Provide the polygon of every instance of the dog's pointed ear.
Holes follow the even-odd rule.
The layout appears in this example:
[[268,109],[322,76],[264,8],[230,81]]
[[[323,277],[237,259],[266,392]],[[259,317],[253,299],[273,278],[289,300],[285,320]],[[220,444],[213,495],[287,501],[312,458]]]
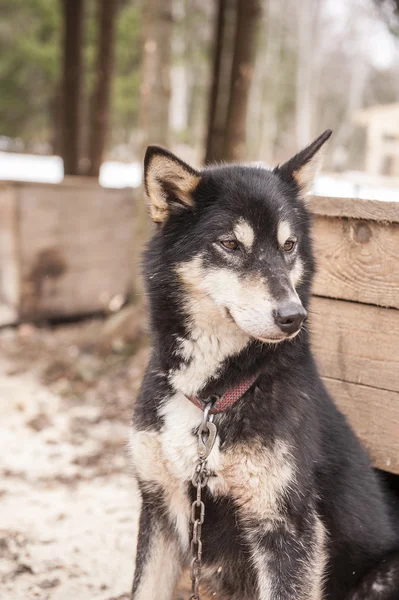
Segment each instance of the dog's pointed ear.
[[193,208],[194,203],[192,195],[200,180],[200,173],[192,168],[173,154],[158,146],[148,146],[144,161],[144,179],[145,187],[150,203],[150,213],[154,222],[161,224],[165,222],[170,214]]
[[327,130],[308,146],[301,151],[282,165],[275,168],[274,172],[284,181],[291,184],[294,183],[301,197],[303,197],[311,190],[314,179],[321,168],[325,152],[325,143],[330,137],[333,131]]

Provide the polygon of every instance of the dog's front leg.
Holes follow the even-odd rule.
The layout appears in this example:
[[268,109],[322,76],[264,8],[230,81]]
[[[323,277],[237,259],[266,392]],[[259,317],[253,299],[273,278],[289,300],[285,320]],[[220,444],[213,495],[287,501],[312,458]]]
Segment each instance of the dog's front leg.
[[182,558],[177,539],[165,519],[162,500],[157,492],[142,491],[143,500],[140,517],[135,573],[132,592],[132,600],[172,600],[172,595],[182,569]]
[[318,517],[306,517],[306,523],[296,527],[284,523],[272,524],[268,522],[259,522],[250,526],[248,536],[253,562],[256,571],[258,587],[258,600],[323,600],[323,581],[326,563],[325,533],[323,525]]

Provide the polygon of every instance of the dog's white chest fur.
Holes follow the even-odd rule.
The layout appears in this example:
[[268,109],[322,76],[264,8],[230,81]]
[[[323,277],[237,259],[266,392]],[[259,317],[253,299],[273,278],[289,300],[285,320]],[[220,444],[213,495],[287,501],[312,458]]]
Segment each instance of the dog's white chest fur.
[[[165,497],[171,519],[174,523],[184,548],[188,547],[188,525],[190,508],[187,493],[187,487],[193,475],[197,458],[197,437],[195,433],[202,419],[202,411],[195,406],[182,394],[177,394],[160,410],[165,422],[161,432],[135,431],[132,437],[131,448],[135,469],[139,479],[149,485],[160,486]],[[218,435],[208,461],[208,467],[213,475],[210,479],[208,485],[212,495],[231,495],[244,515],[253,516],[273,522],[281,519],[280,500],[293,478],[293,467],[289,450],[282,441],[276,441],[272,450],[265,448],[259,440],[234,445],[224,451],[220,451],[220,441]]]
[[[187,492],[187,486],[193,475],[197,459],[197,437],[194,433],[202,421],[202,411],[194,405],[182,394],[177,393],[160,411],[164,419],[164,424],[160,432],[146,431],[133,431],[131,442],[131,451],[135,470],[140,480],[147,484],[161,487],[165,496],[171,518],[175,525],[184,548],[188,548],[188,524],[190,507]],[[208,461],[209,468],[215,472],[220,470],[219,438],[217,437],[214,447]]]

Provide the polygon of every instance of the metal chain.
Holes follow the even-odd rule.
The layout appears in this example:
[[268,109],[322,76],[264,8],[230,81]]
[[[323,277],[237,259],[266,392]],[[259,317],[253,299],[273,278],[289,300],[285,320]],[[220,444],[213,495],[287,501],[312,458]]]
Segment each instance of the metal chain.
[[205,408],[202,422],[197,432],[198,440],[198,456],[192,480],[192,484],[196,489],[196,498],[193,502],[191,508],[192,537],[191,540],[191,552],[192,556],[190,573],[192,582],[192,590],[189,600],[201,600],[199,590],[202,565],[202,527],[205,517],[205,505],[202,499],[202,492],[208,482],[210,474],[207,465],[207,459],[214,445],[217,433],[216,425],[212,422],[214,416],[208,414],[211,409],[214,401],[207,403]]

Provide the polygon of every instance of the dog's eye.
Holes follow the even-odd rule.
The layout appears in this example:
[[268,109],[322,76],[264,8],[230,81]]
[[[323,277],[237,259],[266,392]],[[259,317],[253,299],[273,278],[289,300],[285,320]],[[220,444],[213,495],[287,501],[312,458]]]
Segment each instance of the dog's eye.
[[283,250],[286,252],[292,252],[294,249],[296,244],[296,240],[290,239],[289,239],[284,243],[283,248]]
[[221,240],[220,242],[223,247],[229,250],[237,250],[239,246],[236,240],[230,239],[232,240]]

